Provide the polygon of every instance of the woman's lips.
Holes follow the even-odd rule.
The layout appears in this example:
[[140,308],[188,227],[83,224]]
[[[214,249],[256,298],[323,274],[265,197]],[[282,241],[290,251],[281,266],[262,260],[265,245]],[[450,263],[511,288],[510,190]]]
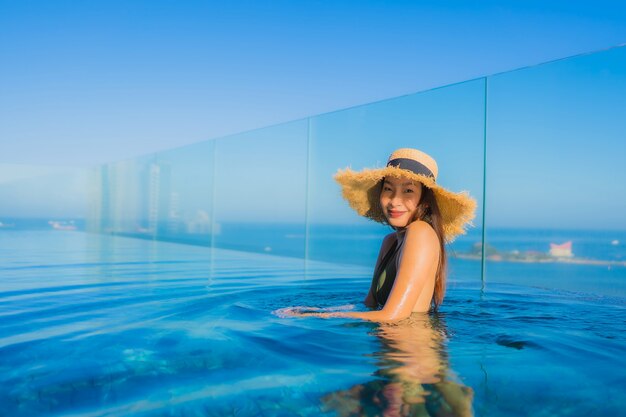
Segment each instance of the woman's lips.
[[399,211],[389,210],[388,212],[390,217],[392,218],[396,218],[401,216],[407,212],[405,211]]

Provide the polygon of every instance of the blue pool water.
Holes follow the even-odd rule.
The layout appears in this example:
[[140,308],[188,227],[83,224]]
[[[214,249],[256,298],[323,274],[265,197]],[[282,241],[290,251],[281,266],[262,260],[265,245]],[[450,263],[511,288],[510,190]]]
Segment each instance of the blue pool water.
[[[271,314],[276,309],[293,305],[330,306],[353,304],[358,308],[369,285],[371,268],[241,252],[127,238],[54,231],[7,231],[0,233],[0,414],[4,416],[309,416],[406,415],[549,416],[626,416],[626,305],[623,297],[488,282],[483,291],[473,276],[477,263],[455,259],[451,261],[451,281],[443,309],[436,315],[417,316],[392,326],[344,319],[284,319]],[[511,264],[511,274],[520,274],[519,265]]]

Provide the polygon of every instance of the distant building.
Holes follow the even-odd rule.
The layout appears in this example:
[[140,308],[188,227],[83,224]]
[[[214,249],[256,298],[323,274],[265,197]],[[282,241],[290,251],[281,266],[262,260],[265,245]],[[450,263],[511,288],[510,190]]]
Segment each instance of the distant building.
[[572,248],[572,244],[571,240],[561,244],[550,243],[550,250],[549,254],[554,257],[560,257],[558,258],[569,257],[573,257]]
[[160,209],[161,168],[157,163],[152,163],[149,167],[148,175],[147,216],[147,229],[151,234],[156,235],[158,229]]
[[198,210],[194,218],[187,222],[187,233],[192,234],[208,234],[212,233],[212,227],[210,217],[207,211],[202,210]]
[[170,192],[169,211],[167,221],[167,233],[170,235],[176,235],[180,233],[180,227],[181,223],[179,206],[180,204],[179,194],[176,192]]

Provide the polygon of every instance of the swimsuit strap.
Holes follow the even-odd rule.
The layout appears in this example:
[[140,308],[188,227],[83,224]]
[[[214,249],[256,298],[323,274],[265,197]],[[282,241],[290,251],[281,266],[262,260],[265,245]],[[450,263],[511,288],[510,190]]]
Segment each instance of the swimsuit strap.
[[[390,282],[387,280],[395,281],[396,266],[395,264],[398,259],[393,259],[397,255],[399,251],[402,246],[397,240],[395,245],[387,252],[381,261],[378,267],[375,271],[372,283],[371,291],[373,295],[374,299],[378,305],[382,305],[381,301],[378,297],[378,286],[381,276],[388,268],[391,264],[392,260],[394,263],[393,268],[393,272],[394,277],[385,276],[385,283]],[[387,285],[390,293],[391,286]]]

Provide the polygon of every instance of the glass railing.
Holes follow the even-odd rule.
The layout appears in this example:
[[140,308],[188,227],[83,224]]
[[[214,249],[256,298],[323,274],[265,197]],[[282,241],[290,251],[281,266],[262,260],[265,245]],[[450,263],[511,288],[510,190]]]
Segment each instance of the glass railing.
[[623,160],[626,153],[626,48],[622,47],[594,54],[585,55],[494,76],[487,78],[486,193],[486,281],[512,283],[580,291],[600,292],[606,295],[626,296],[626,165]]
[[469,234],[458,239],[450,247],[450,268],[456,278],[480,281],[481,263],[454,258],[454,251],[468,251],[475,242],[481,243],[484,124],[484,103],[485,83],[484,78],[447,87],[357,107],[311,118],[310,123],[308,208],[308,259],[374,265],[383,236],[393,230],[356,215],[342,198],[339,187],[333,179],[333,174],[340,168],[351,167],[357,170],[368,167],[384,166],[390,153],[397,148],[410,147],[425,151],[436,159],[439,167],[438,182],[453,190],[466,190],[478,200],[479,204],[475,225]]
[[566,59],[216,139],[137,158],[106,164],[91,170],[48,172],[5,164],[0,166],[1,227],[7,229],[18,219],[41,219],[41,227],[71,228],[70,221],[81,230],[300,258],[306,260],[372,266],[382,237],[392,230],[360,217],[348,207],[332,177],[338,169],[383,166],[389,153],[399,147],[415,147],[435,156],[440,168],[439,183],[453,191],[467,190],[479,202],[473,228],[448,246],[451,282],[511,283],[624,296],[626,292],[626,167],[622,160],[626,152],[626,47]]

